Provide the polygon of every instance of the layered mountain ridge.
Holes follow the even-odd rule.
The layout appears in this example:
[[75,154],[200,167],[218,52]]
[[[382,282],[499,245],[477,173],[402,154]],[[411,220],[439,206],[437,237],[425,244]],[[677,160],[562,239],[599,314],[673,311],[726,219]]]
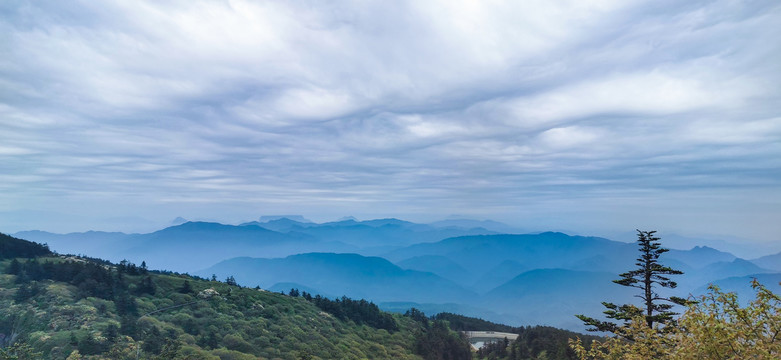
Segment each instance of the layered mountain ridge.
[[[397,219],[358,220],[351,219],[319,224],[277,216],[264,222],[256,221],[233,225],[204,222],[188,222],[147,234],[134,234],[91,232],[60,235],[36,231],[17,233],[18,237],[48,243],[55,251],[85,254],[117,261],[125,259],[159,268],[221,278],[233,276],[240,284],[284,291],[295,288],[326,296],[346,296],[370,299],[391,310],[398,304],[416,304],[429,310],[458,311],[464,314],[517,325],[528,324],[552,325],[579,331],[584,329],[571,312],[601,313],[601,301],[632,302],[631,291],[612,282],[620,273],[635,268],[637,245],[599,237],[570,235],[559,232],[523,234],[501,234],[481,226],[471,228],[463,225],[486,225],[494,229],[502,227],[496,223],[463,220],[428,224],[419,224]],[[662,291],[664,295],[691,296],[703,293],[708,284],[720,281],[744,293],[745,287],[737,286],[737,281],[754,275],[770,279],[781,271],[774,267],[774,255],[749,261],[708,246],[699,245],[687,250],[671,250],[662,256],[660,262],[686,273],[673,279],[679,283],[678,289]]]

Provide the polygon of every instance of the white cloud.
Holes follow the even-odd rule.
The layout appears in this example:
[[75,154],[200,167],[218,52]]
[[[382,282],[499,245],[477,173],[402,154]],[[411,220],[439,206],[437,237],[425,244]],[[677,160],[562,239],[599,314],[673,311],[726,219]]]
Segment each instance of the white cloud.
[[569,126],[567,127],[559,127],[550,129],[545,131],[539,135],[539,139],[543,145],[557,151],[575,148],[582,150],[587,146],[592,146],[598,143],[604,135],[600,129],[594,129],[577,126]]
[[743,103],[743,98],[755,94],[735,93],[734,89],[726,89],[709,84],[705,84],[697,79],[673,76],[654,71],[650,73],[630,74],[620,74],[555,89],[536,96],[512,99],[503,104],[508,107],[506,122],[516,126],[535,129],[567,121],[601,115],[605,116],[620,115],[653,117],[701,110],[706,108],[716,110],[734,107]]
[[258,202],[290,212],[311,203],[325,213],[344,203],[345,212],[433,213],[455,207],[480,208],[479,214],[514,211],[521,203],[556,212],[553,205],[577,194],[578,199],[630,196],[664,198],[665,192],[720,191],[725,188],[764,187],[768,197],[775,197],[781,125],[779,118],[781,44],[773,37],[781,31],[781,7],[773,1],[676,3],[609,1],[442,1],[309,3],[305,1],[127,1],[9,5],[0,19],[0,172],[6,176],[0,203],[9,209],[61,199],[67,209],[91,196],[148,209],[164,201],[167,211],[177,212],[176,202],[222,205],[222,212],[256,211],[249,203]]

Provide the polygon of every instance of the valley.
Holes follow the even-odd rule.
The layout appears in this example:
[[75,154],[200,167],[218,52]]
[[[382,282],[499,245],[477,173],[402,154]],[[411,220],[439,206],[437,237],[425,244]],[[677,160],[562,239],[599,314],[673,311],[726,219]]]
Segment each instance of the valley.
[[[53,250],[63,253],[78,253],[115,261],[145,262],[149,267],[219,279],[233,277],[239,285],[286,292],[293,288],[328,297],[345,296],[373,301],[385,310],[403,312],[413,306],[428,313],[453,312],[512,325],[544,325],[582,332],[586,329],[573,313],[601,313],[601,301],[632,303],[633,292],[612,282],[620,273],[633,266],[636,250],[634,243],[552,232],[525,234],[500,233],[510,227],[500,223],[465,220],[430,224],[421,224],[395,219],[360,221],[353,219],[327,223],[300,222],[286,217],[273,217],[265,222],[256,221],[234,225],[200,222],[186,222],[147,234],[130,234],[97,232],[56,234],[33,231],[15,233],[18,237],[49,244]],[[687,250],[671,250],[663,256],[662,262],[685,273],[675,279],[679,285],[676,289],[664,289],[663,294],[686,298],[703,294],[711,282],[747,298],[751,295],[748,283],[753,276],[765,279],[768,286],[778,286],[781,275],[771,255],[749,260],[703,245],[697,245]],[[491,227],[470,227],[477,224]]]

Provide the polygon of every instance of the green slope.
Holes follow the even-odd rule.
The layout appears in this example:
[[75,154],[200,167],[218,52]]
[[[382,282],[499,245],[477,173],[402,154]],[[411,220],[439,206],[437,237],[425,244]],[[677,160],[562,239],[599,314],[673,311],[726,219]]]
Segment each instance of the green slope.
[[[18,261],[7,260],[0,262],[0,320],[0,349],[13,343],[28,343],[42,358],[65,359],[77,350],[84,359],[135,359],[138,351],[140,358],[181,359],[421,359],[415,352],[417,339],[426,331],[423,325],[408,317],[381,312],[372,304],[360,301],[329,301],[330,313],[316,306],[314,300],[198,279],[184,275],[156,273],[128,264],[117,266],[75,257],[44,257]],[[372,327],[367,318],[380,316],[390,330]]]
[[35,243],[20,239],[1,233],[0,234],[0,260],[9,258],[22,257],[29,257],[42,256],[51,254],[48,246]]

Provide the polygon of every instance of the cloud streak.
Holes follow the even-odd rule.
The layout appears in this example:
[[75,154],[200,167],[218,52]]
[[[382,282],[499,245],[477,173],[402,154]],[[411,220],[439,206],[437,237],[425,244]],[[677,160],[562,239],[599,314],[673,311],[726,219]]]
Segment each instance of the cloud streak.
[[[781,7],[773,1],[626,2],[622,1],[564,2],[343,2],[331,3],[226,1],[10,2],[0,8],[0,181],[0,211],[49,210],[93,218],[144,214],[152,218],[205,217],[236,221],[271,212],[302,213],[320,220],[350,214],[361,216],[404,216],[429,221],[455,213],[495,218],[527,226],[593,230],[643,226],[646,219],[667,219],[657,224],[682,233],[715,232],[772,241],[780,229],[774,222],[754,222],[747,230],[745,216],[781,215],[781,194],[781,89],[781,45],[774,36],[781,31]],[[83,223],[67,230],[98,227]],[[682,208],[681,199],[696,199]],[[43,218],[33,226],[47,227]]]

